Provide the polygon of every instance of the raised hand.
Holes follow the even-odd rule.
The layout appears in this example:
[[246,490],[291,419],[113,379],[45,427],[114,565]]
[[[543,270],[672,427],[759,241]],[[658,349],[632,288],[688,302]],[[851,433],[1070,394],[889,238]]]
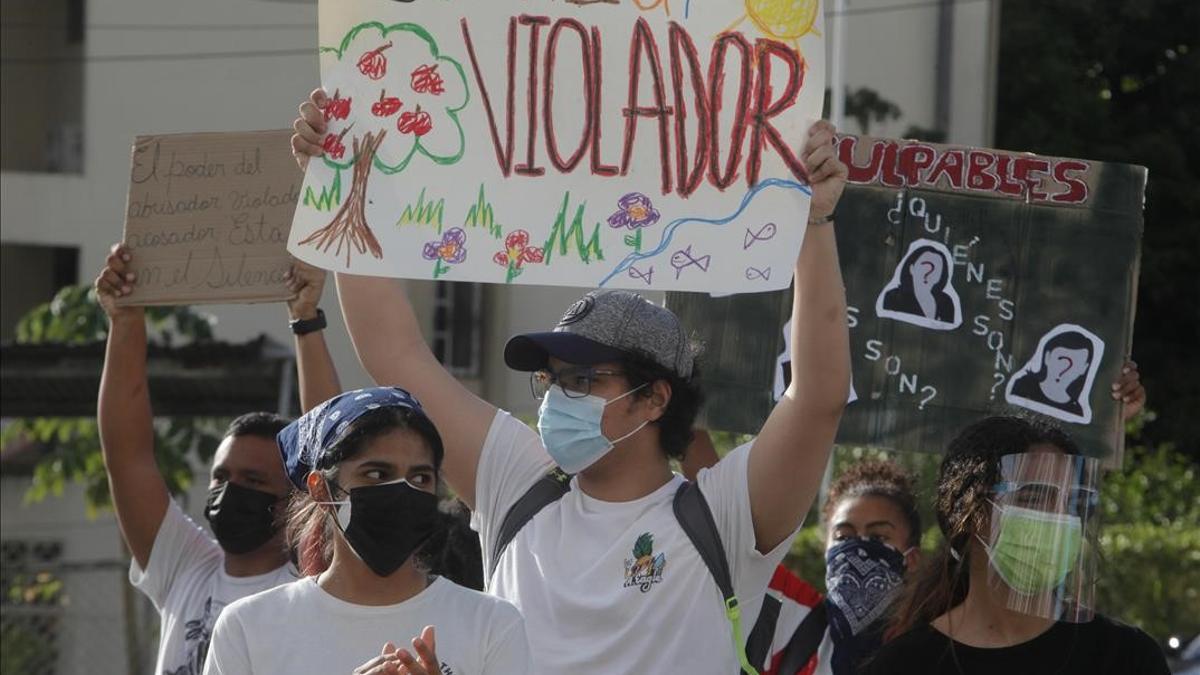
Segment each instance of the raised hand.
[[318,157],[324,154],[323,143],[323,136],[327,128],[322,110],[328,99],[323,89],[318,88],[311,93],[309,99],[299,106],[299,115],[293,126],[295,133],[291,138],[292,153],[302,171],[306,170],[310,157]]
[[838,160],[834,146],[836,130],[832,124],[825,120],[820,120],[809,129],[802,156],[802,160],[809,173],[812,192],[810,206],[810,221],[818,221],[832,215],[844,189],[848,172],[847,166]]
[[132,317],[141,318],[143,311],[142,307],[117,306],[117,300],[132,293],[136,276],[131,270],[132,255],[124,244],[119,243],[112,246],[106,260],[106,265],[94,282],[97,300],[111,321],[120,318]]

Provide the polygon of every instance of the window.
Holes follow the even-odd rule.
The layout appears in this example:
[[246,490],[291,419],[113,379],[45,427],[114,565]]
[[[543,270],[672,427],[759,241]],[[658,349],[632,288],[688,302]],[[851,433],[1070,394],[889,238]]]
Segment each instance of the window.
[[0,652],[3,656],[4,671],[29,675],[52,675],[57,672],[60,648],[59,634],[63,621],[63,582],[56,573],[62,552],[62,542],[14,540],[0,541],[0,557],[2,561],[0,577]]
[[482,302],[483,289],[481,284],[462,282],[436,282],[432,339],[434,355],[451,373],[459,377],[477,377],[480,373]]
[[78,283],[78,269],[79,249],[75,247],[64,247],[9,244],[0,244],[0,340],[9,340],[15,338],[15,327],[22,316],[37,306],[50,301],[61,288]]
[[81,173],[83,169],[83,98],[85,15],[84,0],[5,0],[0,5],[0,50],[3,75],[0,79],[0,117],[4,118],[0,135],[0,170],[53,173]]

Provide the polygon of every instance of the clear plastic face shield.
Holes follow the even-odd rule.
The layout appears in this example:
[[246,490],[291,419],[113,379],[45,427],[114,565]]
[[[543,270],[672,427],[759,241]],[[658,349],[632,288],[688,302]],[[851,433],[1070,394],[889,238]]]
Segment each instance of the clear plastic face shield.
[[993,489],[990,532],[984,544],[989,558],[988,580],[990,589],[1012,611],[1053,620],[1080,623],[1092,620],[1097,557],[1095,549],[1100,468],[1098,460],[1055,452],[1031,452],[1002,456],[1001,461],[1001,480]]

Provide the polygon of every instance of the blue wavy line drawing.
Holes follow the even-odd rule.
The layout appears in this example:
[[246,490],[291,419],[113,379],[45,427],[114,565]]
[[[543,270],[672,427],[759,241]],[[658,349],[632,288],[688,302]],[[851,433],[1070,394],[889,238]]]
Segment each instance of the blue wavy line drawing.
[[774,178],[762,181],[748,191],[735,211],[727,217],[712,219],[693,217],[686,217],[673,220],[663,228],[661,241],[653,250],[631,253],[615,266],[612,271],[599,282],[598,286],[603,287],[613,278],[637,262],[658,256],[670,246],[676,229],[687,223],[693,223],[724,226],[738,218],[745,210],[759,192],[770,187],[780,187],[788,189],[798,190],[811,197],[811,190],[809,186],[790,180]]

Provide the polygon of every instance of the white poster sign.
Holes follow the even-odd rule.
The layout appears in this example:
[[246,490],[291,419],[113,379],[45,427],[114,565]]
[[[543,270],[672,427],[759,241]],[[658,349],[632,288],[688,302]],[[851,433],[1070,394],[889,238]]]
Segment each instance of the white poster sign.
[[688,291],[753,292],[788,287],[808,216],[809,188],[800,158],[807,127],[820,116],[824,86],[824,51],[820,0],[544,0],[469,2],[465,0],[320,0],[321,82],[329,94],[324,157],[310,162],[288,247],[295,256],[330,269],[371,275],[487,282]]

